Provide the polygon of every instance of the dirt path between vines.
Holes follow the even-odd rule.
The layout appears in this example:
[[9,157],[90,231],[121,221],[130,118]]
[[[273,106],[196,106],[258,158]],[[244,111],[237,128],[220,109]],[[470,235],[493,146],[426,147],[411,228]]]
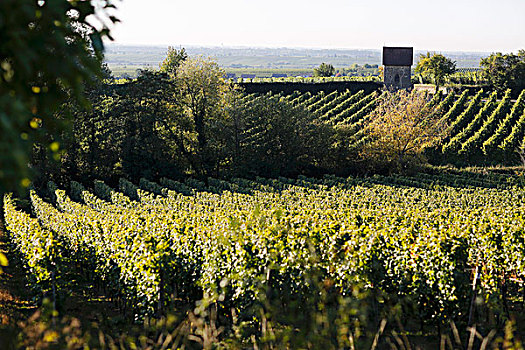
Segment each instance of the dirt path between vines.
[[23,269],[17,262],[14,252],[10,251],[8,240],[4,228],[2,216],[0,212],[0,252],[4,254],[7,258],[9,263],[8,267],[3,267],[3,273],[0,274],[0,325],[13,325],[28,318],[36,310],[36,306],[31,299],[31,294],[28,289]]

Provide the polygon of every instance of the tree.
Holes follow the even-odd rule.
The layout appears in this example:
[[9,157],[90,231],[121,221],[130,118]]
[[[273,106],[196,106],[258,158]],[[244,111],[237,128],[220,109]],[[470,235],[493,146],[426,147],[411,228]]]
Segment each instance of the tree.
[[440,54],[427,52],[426,56],[421,53],[419,61],[415,69],[415,72],[421,74],[423,77],[430,78],[436,86],[436,91],[445,81],[445,77],[456,72],[456,66],[455,61],[453,61]]
[[93,107],[90,111],[80,110],[75,116],[74,133],[64,158],[68,174],[85,181],[89,179],[100,179],[111,182],[124,176],[136,182],[142,177],[157,179],[161,177],[174,178],[190,174],[205,180],[210,176],[217,177],[225,174],[239,176],[254,175],[277,176],[291,176],[299,174],[318,174],[336,163],[329,150],[334,132],[331,126],[317,121],[317,116],[303,108],[297,107],[274,96],[262,96],[244,101],[240,99],[236,89],[222,78],[224,73],[215,62],[201,58],[188,58],[178,67],[175,77],[162,72],[144,71],[134,80],[125,84],[113,84],[103,85],[89,98]]
[[511,89],[515,95],[519,94],[525,87],[525,50],[520,50],[517,54],[509,53],[511,54],[494,53],[480,61],[480,65],[483,71],[483,75],[498,92],[502,93],[507,89]]
[[365,131],[371,141],[364,145],[362,152],[362,157],[374,166],[386,168],[390,171],[400,171],[409,170],[411,165],[421,161],[421,155],[426,145],[431,144],[444,133],[446,125],[435,107],[429,107],[427,94],[414,92],[410,93],[402,90],[395,93],[385,92],[378,106],[371,114],[370,120],[365,127]]
[[166,73],[148,70],[142,70],[136,79],[122,84],[102,84],[91,90],[88,96],[92,109],[78,108],[74,110],[73,131],[64,144],[61,173],[79,181],[84,182],[94,179],[100,179],[111,183],[124,176],[136,182],[142,177],[151,178],[167,177],[175,178],[180,176],[182,172],[188,170],[190,166],[171,138],[166,137],[164,126],[169,120],[169,125],[176,126],[181,130],[181,134],[191,140],[195,139],[191,125],[183,116],[182,109],[175,105],[179,90],[171,77]]
[[108,1],[101,1],[97,3],[101,10],[95,14],[95,6],[88,1],[79,1],[57,0],[53,1],[17,0],[1,0],[0,5],[0,136],[0,192],[29,186],[30,180],[28,162],[30,152],[35,142],[46,140],[48,150],[57,153],[60,149],[57,137],[67,124],[54,114],[69,96],[84,103],[83,92],[85,85],[97,76],[101,76],[101,62],[103,50],[102,37],[109,37],[109,28],[103,23],[113,23],[117,21],[115,17],[109,15],[107,11],[115,7]]
[[188,57],[185,48],[182,48],[178,51],[174,48],[170,46],[168,49],[167,56],[160,65],[159,71],[167,73],[172,76],[176,74],[177,69]]
[[335,71],[335,69],[333,65],[324,63],[320,63],[322,64],[318,67],[314,69],[314,76],[319,77],[329,77],[334,75]]
[[234,162],[241,176],[251,176],[255,175],[273,177],[280,176],[296,176],[300,174],[311,174],[326,165],[327,151],[330,148],[333,134],[333,128],[316,120],[317,116],[302,107],[293,105],[274,96],[264,96],[246,105],[236,106],[234,118],[237,122],[239,133]]
[[215,61],[204,58],[188,58],[181,63],[174,80],[177,89],[170,118],[164,120],[165,131],[169,133],[179,149],[185,156],[192,166],[197,175],[203,177],[210,176],[212,171],[217,173],[226,147],[225,133],[231,126],[231,119],[228,113],[233,93],[232,87],[223,78],[224,72]]

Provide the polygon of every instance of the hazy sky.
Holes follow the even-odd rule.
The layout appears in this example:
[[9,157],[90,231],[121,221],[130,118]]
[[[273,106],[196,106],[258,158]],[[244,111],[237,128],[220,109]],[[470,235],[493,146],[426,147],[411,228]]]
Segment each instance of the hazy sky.
[[416,49],[439,51],[515,51],[525,48],[525,0],[335,0],[171,0],[122,0],[118,5],[119,9],[117,13],[122,22],[115,27],[113,33],[118,44],[230,46],[339,48],[378,48],[397,45],[412,46]]

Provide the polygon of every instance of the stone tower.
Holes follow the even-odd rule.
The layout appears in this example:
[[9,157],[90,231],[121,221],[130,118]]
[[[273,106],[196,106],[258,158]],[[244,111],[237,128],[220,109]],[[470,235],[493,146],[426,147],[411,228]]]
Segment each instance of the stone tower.
[[413,47],[383,47],[383,54],[382,59],[384,67],[384,81],[385,87],[389,90],[410,89],[412,88],[411,77],[411,67],[413,63]]

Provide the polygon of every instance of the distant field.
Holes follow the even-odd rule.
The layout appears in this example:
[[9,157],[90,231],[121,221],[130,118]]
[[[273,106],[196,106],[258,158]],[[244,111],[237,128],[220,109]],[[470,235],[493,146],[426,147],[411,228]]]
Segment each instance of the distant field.
[[145,65],[113,65],[109,64],[109,67],[114,77],[136,77],[137,75],[138,70],[149,69],[158,69],[158,64],[157,66]]
[[[266,77],[276,73],[284,72],[290,76],[311,74],[314,67],[324,62],[332,64],[337,69],[348,68],[356,64],[362,66],[366,64],[381,65],[381,49],[355,50],[267,48],[186,47],[189,56],[204,56],[214,58],[228,73],[255,74],[259,77]],[[157,69],[167,53],[167,47],[161,46],[140,46],[108,45],[105,54],[105,58],[115,77],[124,75],[135,76],[138,69]],[[480,59],[489,55],[489,53],[442,52],[448,57],[456,61],[458,68],[478,68]],[[415,63],[420,54],[427,51],[415,50]]]

